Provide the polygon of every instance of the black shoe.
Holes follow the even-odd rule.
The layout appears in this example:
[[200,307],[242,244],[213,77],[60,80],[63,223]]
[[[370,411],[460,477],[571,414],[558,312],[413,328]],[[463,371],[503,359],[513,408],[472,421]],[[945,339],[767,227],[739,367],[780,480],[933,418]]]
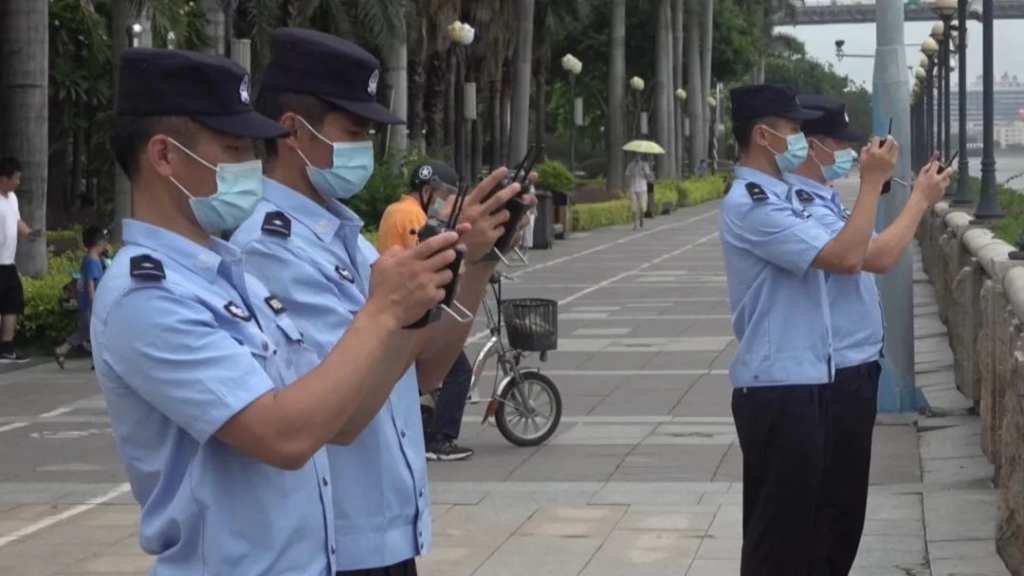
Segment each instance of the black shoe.
[[430,444],[427,448],[426,453],[426,457],[428,461],[450,461],[463,460],[473,455],[474,450],[460,446],[450,439],[438,439]]
[[14,362],[17,363],[25,362],[30,359],[19,351],[15,350],[13,351],[7,352],[0,354],[0,363],[10,363]]

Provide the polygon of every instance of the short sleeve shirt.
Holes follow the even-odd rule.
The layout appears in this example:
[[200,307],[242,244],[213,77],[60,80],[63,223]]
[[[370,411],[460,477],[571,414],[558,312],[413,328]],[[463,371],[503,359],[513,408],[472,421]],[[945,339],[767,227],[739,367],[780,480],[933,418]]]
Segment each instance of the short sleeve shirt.
[[418,232],[427,223],[427,216],[420,204],[418,199],[411,195],[406,195],[396,202],[387,207],[382,216],[379,226],[377,240],[377,251],[382,254],[392,247],[397,246],[407,248],[415,246],[418,241]]

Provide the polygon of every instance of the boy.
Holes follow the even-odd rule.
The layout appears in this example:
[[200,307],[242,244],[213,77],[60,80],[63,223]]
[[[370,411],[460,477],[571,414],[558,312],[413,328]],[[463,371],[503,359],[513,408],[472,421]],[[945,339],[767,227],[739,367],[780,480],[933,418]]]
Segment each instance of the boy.
[[92,303],[94,299],[96,289],[104,271],[102,259],[107,247],[107,239],[103,230],[97,226],[91,225],[84,229],[82,239],[87,251],[82,260],[77,294],[79,315],[77,329],[64,343],[56,347],[54,351],[55,360],[61,369],[65,368],[64,361],[68,352],[74,347],[88,345]]

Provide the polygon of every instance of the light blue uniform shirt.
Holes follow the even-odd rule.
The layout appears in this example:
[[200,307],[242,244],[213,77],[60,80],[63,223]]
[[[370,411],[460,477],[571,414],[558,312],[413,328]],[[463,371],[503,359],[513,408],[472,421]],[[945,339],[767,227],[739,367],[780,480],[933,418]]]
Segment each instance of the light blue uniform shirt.
[[[862,272],[856,275],[838,274],[826,274],[826,283],[832,321],[835,363],[837,368],[851,367],[878,360],[882,354],[884,327],[879,294],[873,273]],[[788,174],[784,178],[792,187],[792,192],[798,202],[804,206],[816,221],[820,222],[834,236],[840,232],[850,217],[837,193],[831,188],[798,175]],[[873,234],[872,241],[878,235]]]
[[735,179],[720,207],[719,226],[723,248],[734,333],[740,345],[730,366],[730,379],[736,388],[782,385],[819,385],[831,382],[834,374],[830,323],[824,273],[810,266],[818,253],[831,239],[831,234],[811,217],[805,209],[789,199],[788,186],[782,181],[752,169],[738,166],[734,171]]
[[[225,423],[260,396],[293,383],[316,358],[286,314],[275,312],[273,296],[257,281],[244,273],[239,251],[215,238],[210,250],[170,231],[137,221],[124,220],[124,242],[98,289],[92,315],[91,330],[95,367],[135,498],[142,507],[139,542],[145,552],[158,556],[151,574],[159,576],[301,576],[335,574],[331,480],[325,448],[320,450],[299,471],[273,468],[226,445],[214,436]],[[163,276],[133,277],[131,271],[158,272],[162,266]]]
[[[328,201],[327,210],[298,193],[270,179],[264,179],[264,198],[252,216],[232,235],[231,243],[244,251],[247,271],[261,279],[282,301],[321,358],[333,349],[367,299],[370,265],[379,256],[375,248],[361,236],[362,221],[340,202]],[[386,404],[351,446],[328,446],[328,456],[335,483],[334,502],[339,571],[385,567],[426,553],[431,541],[430,500],[416,370],[412,366],[397,384]]]

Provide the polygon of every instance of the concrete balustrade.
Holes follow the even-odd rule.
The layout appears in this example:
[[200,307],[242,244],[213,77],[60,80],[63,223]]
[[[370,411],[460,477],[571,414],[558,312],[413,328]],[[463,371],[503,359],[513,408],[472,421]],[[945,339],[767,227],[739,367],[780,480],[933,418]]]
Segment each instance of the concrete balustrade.
[[946,324],[955,358],[954,372],[956,386],[964,396],[971,400],[981,419],[981,450],[994,466],[993,482],[999,491],[999,519],[995,530],[997,548],[1011,573],[1017,576],[1024,575],[1024,328],[1024,261],[1009,258],[1016,249],[983,227],[971,226],[971,216],[940,203],[922,219],[918,231],[923,267],[935,289],[942,321]]

